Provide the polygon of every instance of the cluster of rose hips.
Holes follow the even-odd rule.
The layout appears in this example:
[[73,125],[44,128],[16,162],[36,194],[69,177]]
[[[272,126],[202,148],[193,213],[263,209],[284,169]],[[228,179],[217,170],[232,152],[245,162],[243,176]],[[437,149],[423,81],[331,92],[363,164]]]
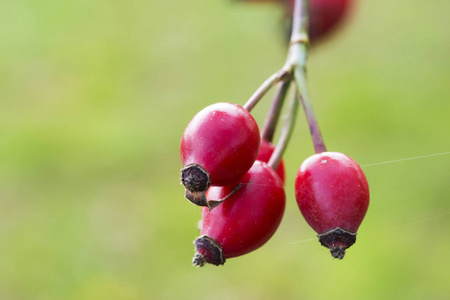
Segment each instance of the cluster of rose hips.
[[[290,48],[286,65],[262,84],[244,106],[228,103],[216,103],[205,108],[195,115],[186,128],[181,139],[180,152],[182,162],[181,181],[185,188],[185,198],[202,208],[202,218],[199,226],[201,235],[194,241],[196,251],[193,260],[194,266],[202,266],[206,263],[221,265],[228,259],[248,253],[260,247],[270,239],[278,228],[284,214],[286,197],[284,189],[285,172],[282,157],[292,131],[299,101],[303,106],[310,129],[316,154],[306,159],[299,168],[295,182],[295,195],[300,210],[308,224],[318,233],[320,243],[329,249],[333,257],[343,259],[346,249],[355,243],[357,230],[363,220],[369,204],[369,190],[367,181],[359,165],[347,155],[336,152],[327,152],[308,96],[306,86],[305,65],[308,42],[307,27],[308,6],[306,0],[295,0],[294,19]],[[276,85],[277,90],[270,110],[261,133],[250,111],[271,87]],[[295,84],[295,89],[288,109],[289,113],[275,147],[272,141],[276,125],[291,82]],[[331,1],[311,0],[311,4],[320,2],[327,3]],[[342,3],[348,1],[331,0]]]

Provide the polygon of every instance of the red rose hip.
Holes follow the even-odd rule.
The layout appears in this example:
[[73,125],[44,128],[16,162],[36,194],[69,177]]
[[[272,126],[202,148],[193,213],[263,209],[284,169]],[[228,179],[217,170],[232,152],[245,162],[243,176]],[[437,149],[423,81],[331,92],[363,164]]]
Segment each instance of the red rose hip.
[[[310,0],[309,7],[310,11],[309,16],[309,37],[311,42],[313,43],[326,36],[335,29],[344,18],[345,15],[352,3],[352,0]],[[294,6],[295,0],[284,0],[287,1],[289,18],[292,15]]]
[[366,213],[369,203],[369,187],[365,176],[359,165],[351,158],[341,153],[333,152],[323,152],[311,156],[302,163],[296,177],[295,188],[296,199],[301,212],[308,223],[317,233],[322,245],[329,248],[333,257],[341,259],[345,256],[345,250],[351,246],[356,240],[356,233]]
[[[221,204],[214,209],[202,208],[201,236],[194,241],[196,251],[193,262],[194,266],[202,266],[206,263],[217,265],[224,264],[226,259],[242,255],[255,250],[267,242],[275,232],[281,221],[285,207],[285,194],[282,182],[277,174],[263,162],[257,161],[240,182],[242,186]],[[236,186],[226,186],[222,187],[211,187],[206,194],[208,199],[220,199],[227,196],[234,190]]]
[[180,155],[184,167],[181,171],[181,181],[186,189],[186,198],[196,205],[207,206],[205,192],[211,184],[220,186],[233,184],[239,181],[251,167],[257,157],[260,141],[258,125],[250,113],[242,107],[236,104],[226,103],[216,103],[205,108],[195,115],[186,128],[182,137],[180,147]]
[[[336,28],[343,19],[352,4],[353,0],[309,0],[309,40],[313,43],[321,39],[326,36]],[[289,25],[291,25],[291,21],[294,8],[295,0],[240,0],[244,2],[257,2],[264,3],[277,2],[285,5],[286,9],[287,19],[289,19]]]

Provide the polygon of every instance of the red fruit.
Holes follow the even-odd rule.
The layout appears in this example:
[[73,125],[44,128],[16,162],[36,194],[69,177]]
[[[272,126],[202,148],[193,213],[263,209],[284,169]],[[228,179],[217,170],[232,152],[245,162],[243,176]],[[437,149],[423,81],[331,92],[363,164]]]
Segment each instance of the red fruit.
[[[275,149],[274,145],[262,139],[260,145],[259,154],[258,152],[257,160],[265,162],[269,162],[271,156]],[[284,163],[285,162],[281,161],[276,171],[283,183],[285,183],[285,172]]]
[[[329,34],[343,19],[351,4],[352,0],[309,0],[309,7],[310,11],[309,16],[309,40],[313,43]],[[289,20],[289,27],[290,25],[294,8],[295,0],[240,0],[244,2],[273,2],[284,3],[287,9],[286,13]]]
[[237,183],[252,166],[258,154],[260,139],[258,125],[249,112],[237,104],[223,103],[216,103],[205,108],[195,115],[186,128],[181,140],[180,154],[183,165],[181,180],[186,189],[186,198],[195,204],[203,206],[207,205],[205,195],[206,191],[210,185],[227,185]]
[[[309,38],[312,43],[328,35],[343,19],[351,4],[352,0],[310,0]],[[289,18],[292,16],[295,0],[285,0],[287,2]]]
[[[285,207],[285,194],[282,182],[274,170],[267,166],[264,162],[256,161],[253,166],[241,180],[242,186],[221,204],[212,210],[202,208],[201,236],[195,240],[196,252],[193,262],[194,266],[203,266],[205,262],[217,265],[223,264],[226,259],[242,255],[255,250],[267,242],[275,232],[281,221]],[[236,186],[225,186],[223,187],[211,187],[207,193],[207,199],[220,199],[230,194]]]
[[333,152],[323,152],[310,157],[303,162],[297,174],[295,186],[296,199],[301,212],[308,223],[318,234],[319,240],[323,246],[328,247],[335,258],[343,259],[345,250],[356,241],[356,233],[366,213],[369,203],[369,187],[365,176],[359,165],[351,158],[341,153]]

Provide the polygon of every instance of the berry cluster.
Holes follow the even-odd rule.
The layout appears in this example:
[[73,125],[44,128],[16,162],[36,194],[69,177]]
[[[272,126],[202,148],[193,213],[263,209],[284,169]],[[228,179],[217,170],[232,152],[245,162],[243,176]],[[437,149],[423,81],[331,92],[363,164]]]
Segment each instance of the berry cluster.
[[[180,152],[182,162],[181,181],[185,188],[185,197],[194,204],[202,207],[202,218],[200,224],[200,235],[194,242],[196,250],[193,261],[194,266],[202,266],[206,263],[222,266],[226,259],[246,254],[264,245],[275,233],[284,214],[286,197],[284,189],[285,173],[282,157],[292,132],[299,103],[301,103],[308,122],[316,154],[306,159],[299,168],[295,182],[295,195],[300,211],[309,225],[317,232],[320,243],[329,249],[333,257],[340,259],[344,257],[346,249],[355,243],[357,231],[369,206],[369,190],[367,181],[359,165],[347,155],[336,152],[327,152],[307,91],[306,82],[306,60],[309,41],[307,32],[308,0],[296,0],[293,10],[293,27],[287,62],[281,69],[266,80],[243,106],[229,103],[216,103],[205,108],[195,115],[186,128],[181,139]],[[261,132],[251,113],[252,109],[273,85],[277,87],[273,102]],[[292,82],[295,87],[288,110],[288,116],[285,120],[276,147],[272,142],[282,107]],[[330,1],[316,1],[312,2],[330,3]],[[335,1],[341,3],[348,1]]]
[[198,113],[190,122],[183,135],[180,148],[181,158],[185,167],[181,170],[181,181],[186,190],[185,197],[196,205],[203,206],[200,230],[202,235],[195,240],[196,252],[193,263],[197,266],[203,266],[205,262],[217,265],[223,264],[225,259],[245,254],[260,247],[273,235],[281,221],[285,209],[284,168],[281,163],[276,171],[267,164],[275,147],[265,140],[261,140],[258,125],[248,110],[236,104],[218,103],[209,106]]

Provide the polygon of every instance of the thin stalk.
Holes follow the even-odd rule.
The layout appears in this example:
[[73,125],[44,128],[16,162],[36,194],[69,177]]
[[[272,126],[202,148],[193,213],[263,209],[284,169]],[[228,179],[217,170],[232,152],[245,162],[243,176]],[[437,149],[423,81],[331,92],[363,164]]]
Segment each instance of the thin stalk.
[[298,109],[298,102],[296,98],[297,91],[292,96],[290,101],[289,110],[289,114],[285,121],[281,132],[280,137],[275,149],[270,158],[268,165],[275,170],[277,169],[279,164],[286,149],[294,128],[296,117]]
[[274,98],[271,107],[264,123],[261,135],[261,138],[268,142],[272,142],[274,134],[279,118],[284,101],[285,98],[290,85],[290,81],[283,81],[278,83]]
[[306,81],[306,65],[309,41],[307,33],[308,31],[308,12],[309,14],[308,0],[296,0],[294,8],[293,25],[289,51],[288,62],[292,62],[294,66],[294,79],[298,92],[298,99],[302,104],[308,123],[315,150],[316,153],[325,152],[326,148],[323,139],[315,114],[310,101]]
[[250,98],[244,105],[243,107],[250,112],[253,108],[259,101],[270,89],[270,88],[281,80],[285,80],[289,78],[289,74],[291,74],[291,70],[287,70],[284,68],[282,69],[271,76],[258,88]]
[[320,129],[313,109],[311,104],[306,86],[306,78],[304,70],[305,69],[297,68],[294,71],[294,75],[297,86],[299,91],[298,95],[298,99],[301,103],[306,116],[310,131],[311,136],[313,141],[314,148],[316,153],[327,152]]
[[291,39],[290,41],[291,45],[295,43],[301,43],[308,44],[309,42],[308,36],[309,16],[309,0],[295,0],[293,16],[293,22],[292,26]]

